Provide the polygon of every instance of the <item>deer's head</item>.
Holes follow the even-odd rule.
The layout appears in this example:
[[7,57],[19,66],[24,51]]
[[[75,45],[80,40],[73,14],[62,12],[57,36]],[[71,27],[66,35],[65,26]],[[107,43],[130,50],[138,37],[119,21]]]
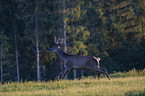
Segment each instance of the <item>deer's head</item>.
[[57,52],[57,51],[64,42],[66,40],[63,38],[58,38],[58,40],[56,40],[56,35],[54,38],[54,41],[56,45],[51,48],[48,49],[48,51]]

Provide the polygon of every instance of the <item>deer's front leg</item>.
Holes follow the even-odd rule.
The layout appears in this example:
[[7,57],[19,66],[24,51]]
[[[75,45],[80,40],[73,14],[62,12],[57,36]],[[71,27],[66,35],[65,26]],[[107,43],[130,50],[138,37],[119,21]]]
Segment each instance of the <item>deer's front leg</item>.
[[66,74],[63,79],[65,79],[65,77],[69,74],[72,69],[69,69],[67,73]]
[[68,69],[66,67],[62,69],[58,76],[58,81],[60,77],[60,76],[62,73],[63,72]]

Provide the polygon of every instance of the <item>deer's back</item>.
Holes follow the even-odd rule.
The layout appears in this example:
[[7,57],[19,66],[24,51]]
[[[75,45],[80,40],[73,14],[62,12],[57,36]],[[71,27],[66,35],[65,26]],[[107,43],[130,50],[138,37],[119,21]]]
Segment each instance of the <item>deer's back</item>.
[[[85,68],[91,66],[92,66],[92,64],[96,63],[96,62],[93,58],[92,56],[80,56],[76,55],[72,55],[70,56],[69,57],[69,62],[71,67],[76,68]],[[95,65],[96,65],[97,64],[95,64]]]

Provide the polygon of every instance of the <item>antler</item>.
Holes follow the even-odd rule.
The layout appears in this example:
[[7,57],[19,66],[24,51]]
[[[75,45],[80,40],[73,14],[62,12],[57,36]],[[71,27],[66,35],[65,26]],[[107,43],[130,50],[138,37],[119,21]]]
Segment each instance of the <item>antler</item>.
[[65,39],[61,38],[58,38],[58,40],[56,40],[56,36],[54,36],[54,40],[55,44],[60,44],[60,45],[64,43]]
[[60,43],[56,40],[56,36],[54,36],[54,40],[55,44],[59,44]]

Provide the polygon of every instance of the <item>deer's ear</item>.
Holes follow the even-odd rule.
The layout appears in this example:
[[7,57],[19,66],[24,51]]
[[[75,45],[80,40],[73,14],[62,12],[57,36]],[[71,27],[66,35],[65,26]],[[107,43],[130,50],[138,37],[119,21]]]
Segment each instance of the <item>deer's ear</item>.
[[56,36],[54,36],[54,40],[55,44],[57,44],[58,46],[59,42],[56,38]]

